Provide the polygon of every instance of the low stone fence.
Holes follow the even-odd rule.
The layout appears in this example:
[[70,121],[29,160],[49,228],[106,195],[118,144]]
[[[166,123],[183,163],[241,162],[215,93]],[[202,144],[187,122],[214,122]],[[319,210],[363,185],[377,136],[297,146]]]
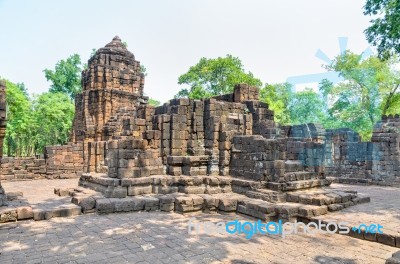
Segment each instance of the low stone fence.
[[46,178],[50,179],[67,178],[75,178],[81,176],[83,169],[83,144],[81,143],[76,144],[70,143],[63,146],[56,146],[46,147],[44,158],[28,157],[3,157],[0,162],[0,180],[22,180],[41,179]]

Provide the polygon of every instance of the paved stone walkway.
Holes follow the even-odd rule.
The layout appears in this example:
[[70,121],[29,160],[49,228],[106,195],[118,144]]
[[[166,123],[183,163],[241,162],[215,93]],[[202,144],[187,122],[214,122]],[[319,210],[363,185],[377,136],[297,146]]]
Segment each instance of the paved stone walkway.
[[[25,221],[0,225],[0,263],[176,263],[325,263],[384,263],[397,248],[336,234],[330,235],[291,235],[284,239],[271,235],[256,235],[248,241],[243,235],[188,235],[187,226],[190,216],[171,213],[155,212],[135,212],[134,213],[103,215],[92,214],[66,218],[56,218],[46,221]],[[372,186],[356,186],[333,184],[332,188],[343,188],[356,191],[371,196],[371,203],[357,205],[323,217],[356,224],[361,222],[383,224],[385,232],[399,232],[400,223],[399,208],[400,189],[396,188]],[[77,187],[77,178],[66,180],[40,180],[24,182],[2,182],[6,192],[21,191],[32,206],[49,207],[70,203],[70,197],[59,197],[53,194],[53,188]],[[202,214],[195,214],[196,221],[228,222],[235,219],[253,221],[238,215]]]
[[[292,235],[285,239],[272,235],[256,235],[249,240],[240,235],[189,235],[187,229],[189,216],[172,213],[154,212],[139,212],[133,213],[102,215],[93,214],[64,218],[55,218],[48,221],[25,221],[0,225],[0,263],[135,263],[298,263],[383,263],[398,249],[380,244],[352,238],[341,235]],[[207,214],[195,214],[196,221],[227,221],[235,219],[246,220],[243,216],[231,215]]]

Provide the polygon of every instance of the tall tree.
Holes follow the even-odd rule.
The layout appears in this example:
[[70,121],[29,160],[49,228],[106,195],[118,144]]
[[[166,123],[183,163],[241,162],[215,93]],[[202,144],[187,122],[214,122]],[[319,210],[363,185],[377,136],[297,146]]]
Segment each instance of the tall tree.
[[3,147],[4,153],[8,156],[29,156],[43,153],[44,147],[50,145],[61,144],[65,144],[69,139],[74,113],[74,104],[66,93],[44,93],[33,98],[27,97],[18,85],[6,80],[7,126],[5,139]]
[[10,156],[22,156],[29,155],[33,152],[32,143],[32,120],[31,103],[28,98],[18,85],[6,80],[6,92],[7,114],[7,126],[4,145],[4,153]]
[[77,54],[73,54],[65,60],[60,60],[56,65],[54,70],[45,69],[44,71],[46,79],[52,83],[49,92],[60,92],[65,93],[69,95],[71,99],[74,99],[75,95],[81,91],[81,74],[82,68],[80,56]]
[[371,24],[365,31],[366,37],[370,44],[377,47],[380,58],[388,58],[391,54],[396,53],[400,55],[400,0],[367,0],[364,9],[364,14],[375,17],[371,20]]
[[49,145],[64,144],[68,142],[70,135],[75,110],[73,103],[67,94],[63,93],[55,93],[47,92],[49,93],[44,93],[35,98],[32,103],[33,113],[33,119],[34,123],[33,127],[34,131],[34,145],[36,153],[43,153],[44,147]]
[[262,83],[259,79],[255,78],[251,72],[245,72],[242,63],[240,59],[231,55],[226,55],[226,57],[220,57],[213,59],[201,58],[199,62],[195,65],[190,67],[189,71],[179,77],[178,84],[190,86],[179,91],[179,93],[174,97],[187,97],[197,99],[230,93],[232,92],[235,84],[240,83],[246,83],[261,88]]
[[329,113],[340,121],[341,124],[352,128],[361,134],[364,139],[368,139],[371,134],[374,124],[379,120],[382,113],[386,114],[395,111],[395,106],[399,101],[398,93],[400,81],[398,73],[393,67],[395,63],[393,60],[381,61],[378,57],[372,56],[366,59],[362,59],[362,56],[348,51],[343,54],[336,57],[330,65],[326,66],[327,70],[337,71],[345,80],[336,85],[329,84],[321,85],[322,93],[330,98],[330,104]]

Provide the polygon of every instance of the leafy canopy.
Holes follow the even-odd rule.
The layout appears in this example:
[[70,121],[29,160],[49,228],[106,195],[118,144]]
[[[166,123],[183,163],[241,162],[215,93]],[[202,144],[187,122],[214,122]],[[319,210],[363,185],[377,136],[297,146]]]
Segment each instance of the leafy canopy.
[[3,145],[4,153],[8,156],[29,156],[43,153],[44,147],[49,145],[64,144],[68,142],[74,114],[74,104],[68,95],[63,93],[54,93],[48,92],[31,98],[25,94],[19,85],[6,80],[7,125],[5,140]]
[[185,88],[179,91],[179,93],[174,97],[188,97],[194,99],[206,98],[208,97],[225,94],[233,92],[234,85],[240,83],[244,83],[261,88],[262,83],[259,79],[255,78],[251,72],[246,73],[240,59],[231,55],[226,55],[226,57],[219,57],[214,59],[202,58],[200,60],[196,65],[191,66],[189,70],[178,78],[178,84],[189,85],[188,89]]
[[374,124],[379,120],[382,114],[398,112],[399,108],[395,107],[399,104],[399,97],[398,90],[400,83],[398,72],[394,66],[396,62],[394,59],[383,61],[376,56],[372,56],[366,59],[362,59],[362,56],[348,51],[336,57],[331,64],[326,66],[326,70],[337,71],[345,80],[335,85],[325,81],[321,86],[321,92],[329,101],[328,103],[329,107],[328,112],[332,122],[332,118],[337,120],[336,125],[349,127],[360,133],[363,139],[368,139],[371,135]]
[[289,110],[288,106],[291,100],[292,96],[292,91],[293,87],[288,83],[284,83],[280,84],[266,84],[260,91],[260,100],[267,103],[270,109],[274,111],[274,117],[276,122],[280,124],[286,125],[291,124],[291,119]]
[[33,115],[33,126],[35,133],[35,152],[43,151],[45,146],[51,145],[64,144],[68,142],[70,138],[70,132],[71,132],[75,109],[72,101],[66,93],[57,93],[47,92],[49,93],[44,93],[35,98],[32,103]]
[[83,68],[79,54],[73,54],[65,60],[60,60],[56,65],[54,70],[45,69],[44,71],[46,79],[52,83],[49,92],[58,92],[65,93],[70,96],[71,99],[74,100],[76,94],[81,91],[81,72]]
[[364,31],[368,41],[371,45],[376,46],[380,57],[385,59],[389,58],[392,54],[396,54],[400,55],[400,1],[396,0],[367,0],[364,9],[364,14],[375,17],[370,20],[371,25]]

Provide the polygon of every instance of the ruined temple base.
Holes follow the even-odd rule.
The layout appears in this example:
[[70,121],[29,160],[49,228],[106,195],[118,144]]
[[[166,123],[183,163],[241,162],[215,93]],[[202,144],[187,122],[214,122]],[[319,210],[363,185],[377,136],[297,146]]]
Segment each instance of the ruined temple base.
[[[103,193],[104,198],[89,208],[83,210],[93,210],[95,206],[97,211],[101,213],[110,213],[124,211],[151,210],[174,211],[182,213],[197,211],[211,211],[236,212],[257,218],[266,221],[274,221],[278,220],[289,221],[295,220],[299,217],[309,219],[361,203],[370,202],[369,197],[357,195],[357,192],[336,190],[328,187],[331,182],[326,179],[313,178],[296,181],[292,186],[298,186],[291,191],[282,191],[278,189],[269,189],[271,182],[254,181],[224,176],[181,176],[159,175],[142,178],[109,178],[106,174],[94,173],[82,174],[78,185]],[[81,205],[85,199],[75,199],[75,203]],[[87,199],[93,199],[90,195]]]

